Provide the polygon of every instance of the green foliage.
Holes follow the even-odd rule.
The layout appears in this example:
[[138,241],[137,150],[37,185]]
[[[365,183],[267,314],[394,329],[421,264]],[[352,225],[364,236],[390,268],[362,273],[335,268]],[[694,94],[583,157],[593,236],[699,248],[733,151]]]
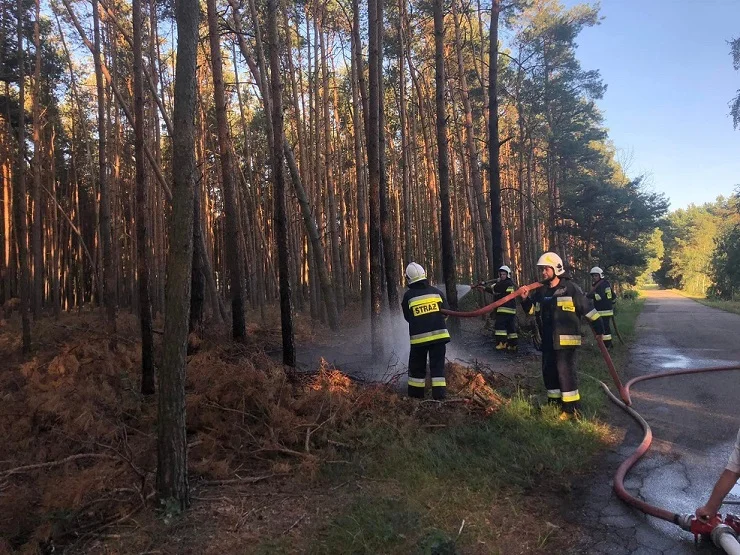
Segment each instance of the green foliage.
[[736,280],[737,256],[736,250],[738,242],[735,227],[740,220],[735,205],[736,201],[719,197],[717,201],[699,206],[692,205],[685,209],[679,209],[670,214],[663,225],[665,252],[662,266],[656,274],[657,282],[665,287],[675,287],[693,295],[703,295],[708,293],[720,296],[732,295],[732,282]]
[[740,299],[740,188],[733,199],[736,211],[734,217],[730,216],[730,222],[717,238],[715,247],[710,263],[712,283],[707,292],[708,296],[728,300]]
[[665,252],[663,241],[663,231],[657,227],[645,242],[645,250],[648,257],[646,267],[643,273],[637,278],[636,283],[639,287],[649,284],[654,283],[654,273],[660,270]]
[[638,299],[640,295],[638,290],[634,289],[628,289],[622,292],[622,298],[630,301],[634,301]]

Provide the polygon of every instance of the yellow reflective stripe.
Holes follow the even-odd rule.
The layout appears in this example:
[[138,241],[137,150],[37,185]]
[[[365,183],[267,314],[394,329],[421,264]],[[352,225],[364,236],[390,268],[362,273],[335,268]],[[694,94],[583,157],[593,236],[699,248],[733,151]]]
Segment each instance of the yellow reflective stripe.
[[506,330],[496,330],[494,335],[499,336],[506,336],[507,334]]
[[442,378],[432,378],[432,386],[435,387],[446,387],[446,380],[443,376]]
[[579,390],[578,392],[577,388],[576,390],[567,392],[562,392],[562,398],[563,402],[572,402],[580,400]]
[[611,299],[613,295],[612,291],[610,288],[606,288],[605,290],[605,294],[607,298],[607,299]]
[[566,304],[573,303],[573,298],[570,296],[564,296],[560,297],[556,297],[558,305],[562,304]]
[[528,312],[528,315],[533,315],[535,311],[535,305],[531,306]]
[[602,337],[602,338],[604,341],[608,341],[612,340],[612,335],[610,334],[604,334]]
[[518,333],[510,333],[512,334],[508,334],[508,338],[511,339],[517,339],[518,337]]
[[515,290],[513,286],[511,286],[507,288],[506,291],[508,293],[514,292],[514,290]]
[[613,310],[604,310],[602,311],[598,311],[601,316],[610,316],[610,317],[614,315]]
[[600,301],[601,300],[601,296],[597,293],[594,294],[594,298],[596,301]]
[[449,340],[450,336],[447,329],[440,330],[436,330],[420,334],[410,335],[410,344],[417,344],[429,342],[440,339],[448,338]]
[[559,342],[561,346],[576,346],[581,345],[581,335],[560,335],[559,337],[560,341]]
[[426,294],[428,295],[423,295],[414,298],[409,301],[409,308],[420,304],[425,304],[433,301],[442,302],[442,297],[438,294]]
[[548,398],[557,399],[562,397],[562,394],[560,389],[555,389],[551,390],[547,390],[547,394]]
[[516,309],[507,307],[500,307],[498,308],[497,309],[497,313],[506,314],[516,314]]
[[597,310],[595,309],[590,310],[585,316],[592,321],[594,321],[600,318],[601,316]]
[[409,377],[408,380],[408,385],[412,387],[419,387],[424,388],[426,383],[426,382],[425,378],[415,378]]

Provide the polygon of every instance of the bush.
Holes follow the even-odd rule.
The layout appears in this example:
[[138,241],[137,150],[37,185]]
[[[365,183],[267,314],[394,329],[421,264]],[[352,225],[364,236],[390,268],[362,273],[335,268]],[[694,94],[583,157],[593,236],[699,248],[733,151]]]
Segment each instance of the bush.
[[634,289],[627,289],[629,290],[624,290],[622,294],[622,298],[624,299],[633,301],[638,299],[640,295],[638,291]]

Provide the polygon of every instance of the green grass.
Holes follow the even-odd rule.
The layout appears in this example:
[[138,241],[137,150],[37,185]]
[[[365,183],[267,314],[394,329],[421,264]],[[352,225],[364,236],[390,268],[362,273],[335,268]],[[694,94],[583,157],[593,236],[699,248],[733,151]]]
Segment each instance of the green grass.
[[729,301],[716,299],[712,299],[696,297],[690,297],[694,300],[702,304],[710,307],[737,314],[740,314],[740,301]]

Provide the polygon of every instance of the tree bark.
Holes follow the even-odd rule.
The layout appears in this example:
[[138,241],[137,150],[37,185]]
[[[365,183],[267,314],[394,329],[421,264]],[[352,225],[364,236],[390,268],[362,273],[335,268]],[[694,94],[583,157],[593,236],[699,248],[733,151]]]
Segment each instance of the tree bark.
[[155,393],[154,374],[152,316],[150,292],[150,269],[149,214],[149,195],[146,174],[144,147],[144,110],[143,87],[142,15],[141,0],[133,0],[132,8],[133,24],[133,69],[134,91],[134,142],[136,174],[136,208],[137,262],[139,305],[139,314],[142,342],[141,348],[142,364],[142,374],[141,391],[143,395],[150,395]]
[[492,267],[489,262],[489,267],[498,268],[503,264],[503,247],[502,238],[503,232],[501,214],[501,195],[499,149],[499,124],[497,91],[498,77],[498,26],[501,7],[501,0],[492,0],[491,11],[489,58],[489,81],[488,86],[489,108],[489,165],[492,243]]
[[238,216],[229,138],[220,43],[215,0],[207,0],[207,8],[212,70],[213,76],[220,158],[222,171],[223,190],[225,217],[225,245],[230,277],[230,292],[232,311],[232,335],[235,340],[242,340],[246,338],[246,328],[242,290],[243,281],[239,262],[240,258],[238,234],[239,235]]
[[115,289],[114,264],[112,254],[110,192],[107,177],[107,140],[104,84],[101,57],[99,20],[97,6],[97,1],[93,1],[93,31],[94,35],[93,54],[96,79],[98,118],[98,182],[100,197],[100,233],[103,262],[103,282],[101,290],[103,305],[105,305],[108,330],[111,336],[110,349],[115,347],[116,315],[117,309],[113,293]]
[[[435,95],[436,102],[438,159],[440,182],[439,193],[441,208],[440,212],[441,220],[442,267],[448,304],[453,310],[457,309],[458,303],[455,272],[455,252],[452,233],[450,196],[449,154],[448,149],[447,124],[445,105],[444,31],[444,23],[443,0],[434,0],[435,71],[435,82],[436,86]],[[457,320],[453,319],[451,323],[451,329],[457,328]]]
[[160,372],[158,410],[158,458],[156,484],[158,497],[164,506],[174,506],[183,511],[189,504],[185,396],[186,355],[189,317],[191,268],[193,256],[193,228],[194,192],[196,185],[195,132],[196,77],[199,13],[199,3],[195,0],[179,0],[176,4],[176,16],[178,36],[174,110],[172,213],[169,222],[169,252],[167,264],[167,276],[163,364]]
[[42,215],[43,211],[41,199],[41,183],[43,167],[41,155],[42,148],[40,103],[41,87],[41,58],[40,35],[40,0],[35,0],[34,35],[35,58],[33,99],[32,104],[34,153],[33,162],[33,189],[32,193],[33,205],[32,231],[31,238],[32,244],[31,248],[33,261],[33,283],[32,306],[33,317],[36,321],[40,318],[44,299],[44,265],[42,235],[43,229]]
[[22,321],[22,350],[24,354],[31,351],[31,337],[29,313],[29,289],[30,283],[28,253],[26,199],[27,195],[25,177],[26,170],[25,149],[25,76],[24,72],[25,54],[23,43],[23,23],[25,19],[22,0],[17,0],[17,23],[18,67],[19,77],[18,81],[19,93],[18,140],[18,154],[17,185],[14,191],[15,197],[13,202],[16,233],[16,241],[20,274],[19,292],[20,296],[20,309]]
[[277,0],[268,0],[268,41],[270,52],[270,66],[273,131],[273,138],[271,146],[276,226],[276,234],[278,249],[279,281],[283,356],[283,364],[294,367],[296,360],[289,270],[290,266],[287,223],[286,217],[283,141],[284,133],[283,127],[284,123],[282,100],[282,90],[280,60],[280,46],[277,22]]
[[380,25],[379,16],[378,2],[384,0],[369,0],[368,5],[369,31],[369,89],[368,93],[369,101],[367,148],[368,152],[369,186],[370,268],[371,298],[371,331],[373,352],[380,354],[383,349],[381,338],[382,268],[382,241],[380,223],[380,188],[379,135],[379,110],[380,104],[379,93],[379,50],[381,46],[378,40],[379,36],[378,30]]

